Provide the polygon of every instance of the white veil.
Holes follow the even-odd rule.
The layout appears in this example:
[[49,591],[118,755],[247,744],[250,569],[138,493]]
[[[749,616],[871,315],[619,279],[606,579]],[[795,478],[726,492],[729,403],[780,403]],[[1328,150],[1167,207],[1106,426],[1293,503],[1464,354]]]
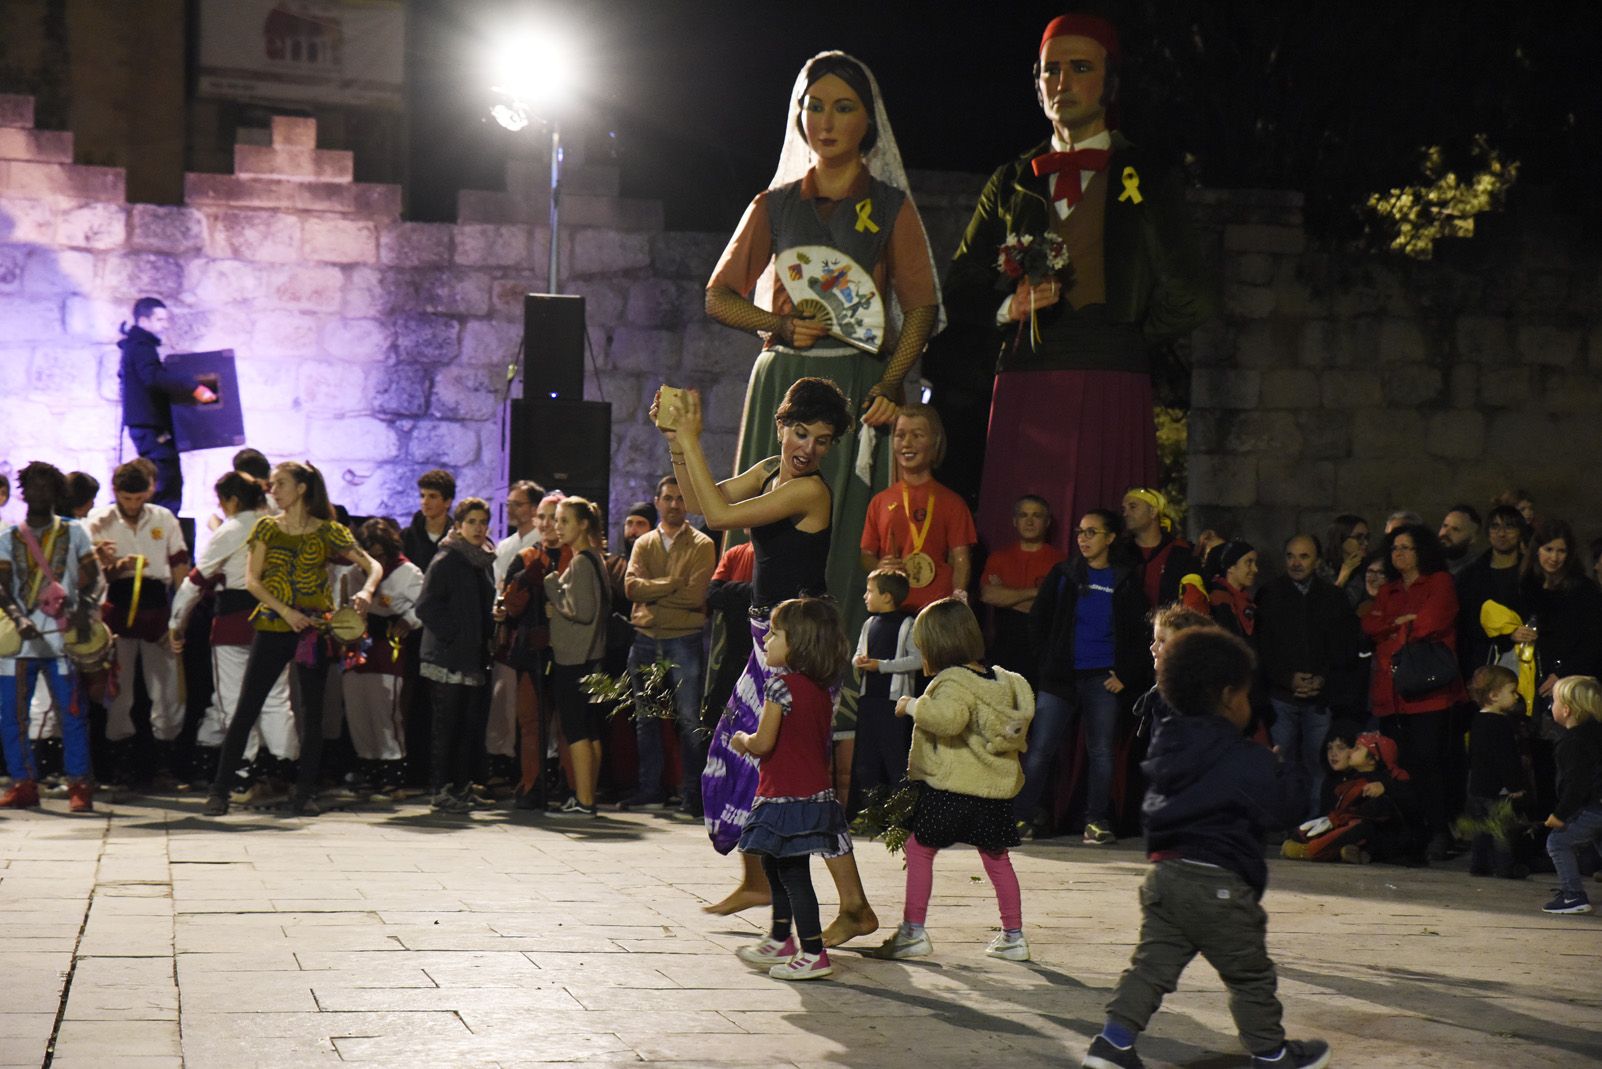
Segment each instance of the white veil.
[[[876,144],[864,156],[864,162],[873,177],[906,193],[908,200],[913,201],[909,180],[888,118],[883,95],[872,71],[866,64],[844,52],[833,50],[819,53],[807,61],[798,73],[787,102],[784,140],[777,168],[767,188],[774,188],[800,180],[813,165],[812,153],[797,123],[800,102],[808,87],[806,72],[814,62],[829,57],[847,59],[861,68],[868,80],[874,100],[874,122],[877,132]],[[755,304],[770,312],[775,266],[770,262],[757,283]],[[932,273],[937,305],[937,321],[931,332],[931,337],[945,326],[945,317],[939,282],[939,271],[925,232],[925,246],[934,269]],[[902,322],[902,312],[892,288],[885,296],[890,324],[898,335]]]

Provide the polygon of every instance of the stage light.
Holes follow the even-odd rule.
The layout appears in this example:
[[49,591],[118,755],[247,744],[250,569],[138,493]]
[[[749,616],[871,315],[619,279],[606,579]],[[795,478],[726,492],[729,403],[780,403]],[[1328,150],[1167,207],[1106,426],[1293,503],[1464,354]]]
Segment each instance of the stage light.
[[552,34],[525,31],[514,34],[495,50],[492,70],[495,80],[493,90],[537,112],[565,103],[573,87],[576,73],[571,49]]
[[497,103],[491,107],[491,115],[500,126],[511,132],[518,132],[527,127],[530,121],[527,109],[521,103],[514,101],[510,103]]

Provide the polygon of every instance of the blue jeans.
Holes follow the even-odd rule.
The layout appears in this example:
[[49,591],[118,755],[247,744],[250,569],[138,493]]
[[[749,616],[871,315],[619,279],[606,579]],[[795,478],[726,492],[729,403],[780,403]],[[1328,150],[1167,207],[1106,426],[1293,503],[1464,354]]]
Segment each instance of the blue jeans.
[[1325,754],[1325,741],[1331,726],[1332,714],[1327,705],[1309,704],[1272,698],[1271,702],[1275,712],[1275,720],[1270,733],[1273,745],[1278,748],[1282,760],[1288,763],[1300,764],[1308,776],[1311,792],[1308,804],[1303,813],[1304,817],[1319,815],[1322,787],[1328,766]]
[[1119,698],[1103,686],[1111,672],[1100,671],[1077,677],[1073,701],[1042,691],[1038,695],[1024,760],[1025,784],[1013,802],[1015,819],[1032,820],[1054,761],[1082,715],[1087,753],[1086,821],[1104,825],[1110,823],[1115,734]]
[[1582,878],[1576,857],[1576,848],[1602,839],[1602,805],[1590,804],[1581,809],[1562,828],[1549,831],[1546,843],[1547,851],[1554,865],[1564,894],[1574,896],[1583,894]]
[[[15,675],[0,676],[0,743],[3,747],[7,773],[14,781],[31,781],[38,777],[28,726],[33,691],[42,675],[54,700],[64,744],[64,770],[74,780],[90,777],[88,697],[79,690],[75,673],[65,658],[21,658],[8,663],[14,667]],[[72,709],[75,690],[79,702],[77,710]]]
[[628,667],[636,705],[636,738],[638,753],[638,785],[635,797],[646,799],[661,796],[664,759],[658,717],[645,714],[639,672],[657,660],[667,660],[672,666],[668,679],[674,688],[675,711],[680,740],[683,803],[686,810],[698,809],[706,743],[701,728],[701,702],[703,667],[703,639],[700,633],[675,638],[657,639],[637,632],[629,653]]

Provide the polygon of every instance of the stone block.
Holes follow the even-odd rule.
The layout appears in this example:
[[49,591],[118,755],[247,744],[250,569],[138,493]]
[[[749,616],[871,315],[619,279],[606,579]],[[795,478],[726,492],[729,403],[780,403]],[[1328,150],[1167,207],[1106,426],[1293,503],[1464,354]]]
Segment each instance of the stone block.
[[1352,432],[1352,455],[1358,459],[1389,457],[1394,461],[1420,453],[1424,445],[1426,425],[1422,417],[1411,409],[1358,409],[1353,415]]
[[668,331],[628,327],[619,327],[612,334],[608,348],[608,366],[614,369],[652,374],[660,374],[678,367],[681,353],[681,340],[678,334]]
[[266,348],[258,343],[254,345],[241,357],[236,359],[236,370],[242,395],[250,398],[250,411],[267,411],[275,414],[288,411],[300,412],[297,395],[299,360],[283,351]]
[[455,263],[473,266],[507,266],[524,265],[530,262],[532,242],[530,228],[525,225],[460,224],[455,229]]
[[101,250],[119,248],[125,244],[127,236],[127,209],[124,205],[106,202],[85,204],[65,211],[58,217],[56,239],[57,245]]
[[702,317],[690,321],[682,332],[682,365],[688,369],[712,374],[733,376],[744,384],[749,378],[750,370],[759,351],[760,343],[754,336],[737,331]]
[[586,398],[603,400],[612,404],[612,417],[614,424],[645,418],[650,398],[661,383],[647,380],[644,376],[615,372],[605,372],[598,378],[592,369],[586,369],[584,386]]
[[352,152],[343,150],[322,150],[294,147],[238,144],[234,146],[234,173],[239,176],[261,176],[323,182],[351,182],[354,176],[354,157]]
[[653,273],[657,278],[683,278],[705,283],[715,267],[728,240],[728,234],[686,232],[666,232],[651,235],[650,244]]
[[391,366],[382,369],[382,374],[378,375],[371,400],[372,410],[378,414],[388,416],[411,417],[423,415],[430,407],[433,369],[416,366]]
[[125,202],[125,170],[121,168],[20,160],[0,160],[0,191],[21,197],[50,197],[74,200]]
[[304,223],[302,237],[302,254],[306,259],[340,264],[373,263],[377,261],[377,227],[373,222],[362,220],[349,220],[324,216],[307,219]]
[[624,233],[606,230],[587,229],[576,232],[573,241],[573,254],[569,261],[574,276],[612,275],[647,269],[650,264],[650,235],[641,233]]
[[172,346],[195,351],[207,351],[234,348],[242,357],[250,353],[255,324],[255,310],[247,304],[229,306],[217,304],[204,304],[199,310],[186,310],[175,315],[174,337],[166,339]]
[[[187,274],[188,287],[201,305],[213,305],[256,300],[265,292],[268,276],[278,270],[260,264],[234,260],[201,260],[191,261]],[[296,268],[284,268],[280,270],[292,271]]]
[[[126,320],[129,310],[128,303],[107,300],[102,297],[93,297],[74,295],[66,298],[63,310],[67,335],[75,337],[94,338],[103,342],[116,337],[119,324]],[[8,336],[13,321],[3,310],[3,302],[0,302],[0,320],[8,323]]]
[[108,257],[102,264],[102,288],[105,293],[132,299],[151,294],[176,294],[181,293],[185,275],[183,261],[175,257],[156,253],[133,253]]
[[487,420],[494,416],[500,405],[498,391],[504,384],[504,370],[499,368],[450,367],[435,377],[431,409],[435,416],[446,419]]
[[1347,411],[1313,410],[1296,412],[1297,427],[1302,437],[1304,458],[1310,460],[1332,460],[1343,459],[1351,454],[1352,418]]
[[[720,377],[705,390],[704,419],[706,431],[713,434],[737,435],[743,410],[748,382],[734,377]],[[715,471],[732,470],[728,465],[711,469]]]
[[315,458],[327,458],[337,461],[361,461],[384,462],[394,461],[400,454],[400,441],[397,432],[389,423],[370,417],[319,418],[313,416],[308,419],[307,449]]
[[585,297],[586,322],[591,329],[604,329],[624,322],[628,283],[614,283],[601,279],[575,280],[565,291]]
[[1481,373],[1478,396],[1481,405],[1492,408],[1520,408],[1528,403],[1532,395],[1532,383],[1535,373],[1534,369],[1518,364],[1486,366]]
[[1486,418],[1478,411],[1448,411],[1434,414],[1430,417],[1424,443],[1428,452],[1432,455],[1448,459],[1473,460],[1487,454]]
[[1187,499],[1193,506],[1250,506],[1258,503],[1257,471],[1257,458],[1251,457],[1211,454],[1192,454],[1188,459],[1188,478]]
[[[1542,392],[1545,407],[1548,411],[1561,413],[1578,412],[1602,413],[1602,381],[1597,376],[1587,373],[1559,372],[1548,371],[1543,374],[1544,382]],[[1586,455],[1571,442],[1565,440],[1565,450],[1572,456]]]
[[388,271],[364,266],[348,268],[346,272],[342,311],[346,317],[361,318],[387,315],[390,311],[388,283],[392,273]]
[[380,234],[380,261],[387,265],[406,267],[441,266],[451,262],[452,250],[452,238],[456,228],[448,224],[438,223],[398,222],[385,227]]
[[471,463],[479,458],[481,447],[480,435],[474,425],[455,422],[423,421],[415,425],[407,445],[407,456],[419,466],[452,468]]
[[22,289],[25,264],[30,257],[30,250],[25,246],[0,246],[0,293],[11,293]]
[[1258,462],[1258,501],[1262,507],[1332,509],[1336,507],[1335,488],[1335,465],[1328,461],[1312,462],[1280,457],[1261,457]]
[[1229,253],[1266,253],[1298,255],[1306,249],[1306,236],[1301,227],[1233,224],[1224,226],[1224,250]]
[[245,418],[245,429],[248,442],[268,455],[275,457],[303,457],[309,455],[307,430],[308,418],[306,412],[282,410],[272,412],[270,418],[256,418],[253,412],[247,411]]
[[490,307],[490,276],[482,272],[445,268],[385,271],[379,278],[379,307],[382,311],[395,313],[424,312],[458,315],[486,315]]
[[276,115],[272,117],[270,129],[271,136],[270,144],[277,147],[304,149],[316,149],[317,122],[315,118],[308,117]]
[[477,366],[505,368],[518,362],[523,336],[523,326],[521,322],[473,320],[466,323],[462,333],[461,348],[462,363]]
[[51,399],[69,399],[79,395],[85,384],[95,382],[100,372],[100,353],[97,346],[84,345],[75,347],[43,347],[35,350],[29,363],[28,388],[47,402]]
[[39,297],[60,297],[97,291],[97,257],[91,252],[48,248],[33,248],[28,254],[21,280],[21,292]]
[[1375,371],[1348,368],[1337,370],[1326,370],[1320,374],[1320,394],[1323,406],[1328,409],[1365,409],[1380,405],[1383,401],[1383,393],[1379,374]]
[[1283,409],[1317,408],[1321,402],[1321,391],[1317,373],[1311,370],[1295,368],[1274,368],[1262,372],[1261,403],[1265,408]]
[[454,362],[459,352],[460,324],[455,320],[437,316],[414,314],[404,314],[396,317],[394,324],[396,335],[395,351],[398,362],[405,364],[442,365]]
[[1188,451],[1200,453],[1215,453],[1223,451],[1225,436],[1236,413],[1215,409],[1193,409],[1188,413],[1186,423],[1186,447]]
[[[27,382],[29,375],[30,349],[26,346],[6,345],[0,347],[0,395],[13,400],[26,396],[28,390]],[[23,426],[18,420],[17,413],[7,411],[7,435],[17,435],[17,429]],[[15,447],[19,439],[12,437],[8,439],[11,448]],[[116,367],[111,368],[111,381],[115,382]],[[106,377],[102,373],[97,380],[104,383]],[[116,400],[115,396],[102,400]],[[13,493],[17,492],[14,485]]]
[[1462,359],[1485,364],[1502,364],[1512,359],[1513,350],[1509,320],[1500,316],[1466,315],[1458,317],[1455,327],[1455,342],[1457,352]]
[[1242,411],[1233,414],[1225,431],[1223,453],[1270,454],[1282,457],[1298,455],[1302,447],[1302,440],[1294,415],[1288,412]]
[[1431,346],[1419,322],[1415,320],[1391,317],[1380,320],[1377,353],[1378,360],[1383,363],[1420,363],[1428,360],[1431,354]]
[[1450,368],[1447,378],[1447,399],[1450,407],[1457,409],[1467,409],[1475,407],[1480,379],[1480,366],[1472,364],[1458,364]]
[[1519,324],[1515,336],[1515,346],[1518,356],[1527,363],[1560,368],[1573,367],[1580,352],[1583,333],[1578,329],[1548,324]]
[[53,244],[56,224],[55,206],[47,201],[25,198],[0,196],[0,242],[29,243],[45,245]]
[[1297,326],[1294,322],[1261,320],[1241,324],[1237,335],[1233,360],[1224,362],[1238,368],[1264,369],[1289,366],[1295,351]]
[[661,200],[597,196],[578,194],[564,194],[561,203],[561,225],[579,228],[598,228],[615,231],[660,231],[664,225],[664,212]]
[[317,354],[320,318],[311,314],[283,311],[268,311],[254,315],[254,330],[252,339],[253,353],[272,358],[313,356]]
[[310,265],[286,265],[272,269],[267,290],[270,306],[314,311],[337,312],[341,309],[344,277],[339,267]]
[[[680,325],[688,317],[681,305],[678,289],[673,282],[656,279],[633,282],[629,288],[624,321],[633,326],[669,328]],[[700,317],[702,303],[698,301],[692,310],[696,319]]]
[[1276,295],[1273,287],[1263,286],[1252,286],[1241,284],[1230,284],[1225,287],[1224,299],[1226,315],[1237,318],[1248,319],[1263,319],[1274,313],[1276,305]]
[[67,131],[48,131],[0,126],[0,159],[17,160],[28,160],[71,164],[73,159],[74,147],[73,135]]
[[530,221],[536,216],[526,201],[503,192],[462,189],[457,194],[457,220],[459,224],[505,224]]
[[393,331],[387,321],[371,319],[351,319],[336,317],[325,322],[321,331],[321,347],[324,354],[332,359],[360,364],[381,364],[391,356],[394,337]]
[[1316,273],[1302,270],[1305,257],[1278,257],[1276,273],[1273,283],[1276,310],[1280,315],[1298,319],[1316,318],[1331,314],[1331,300],[1327,289]]
[[301,408],[314,416],[345,416],[355,410],[365,409],[370,379],[368,369],[345,361],[308,360],[301,363],[298,372],[297,399]]
[[[543,284],[530,273],[523,278],[497,278],[491,283],[490,314],[498,319],[522,321],[524,313],[524,299],[527,294],[541,292]],[[586,300],[586,314],[589,321],[594,326],[593,314],[589,300]],[[582,283],[569,287],[569,292],[576,293],[582,289]]]
[[1257,406],[1260,399],[1262,372],[1254,370],[1244,370],[1197,368],[1192,375],[1192,407],[1199,408],[1249,409]]
[[1382,373],[1384,403],[1393,406],[1409,406],[1427,404],[1440,398],[1444,385],[1442,372],[1437,368],[1422,364],[1405,364],[1385,368]]
[[12,94],[0,94],[0,127],[32,128],[34,124],[34,97],[30,95]]
[[1189,359],[1192,367],[1225,367],[1234,366],[1236,351],[1236,340],[1235,333],[1230,324],[1219,318],[1215,318],[1193,331],[1189,339]]
[[280,213],[256,211],[218,211],[208,213],[205,250],[208,256],[218,259],[238,259],[274,262],[295,262],[300,254],[301,222],[297,217]]
[[128,243],[131,248],[138,250],[174,253],[193,252],[203,247],[205,238],[204,220],[200,212],[192,208],[173,206],[137,204],[130,208]]

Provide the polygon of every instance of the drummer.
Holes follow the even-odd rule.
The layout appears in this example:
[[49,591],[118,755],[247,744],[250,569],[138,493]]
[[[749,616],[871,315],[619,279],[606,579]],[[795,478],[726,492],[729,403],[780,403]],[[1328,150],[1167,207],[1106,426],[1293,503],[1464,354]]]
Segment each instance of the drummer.
[[24,521],[0,535],[0,611],[7,626],[0,628],[0,740],[12,786],[0,799],[0,809],[39,806],[38,775],[27,724],[33,688],[41,675],[45,678],[61,716],[70,811],[85,812],[93,810],[87,701],[67,660],[66,642],[88,632],[100,571],[89,535],[79,522],[54,515],[66,492],[65,475],[49,463],[33,462],[20,471],[19,482],[28,511]]
[[[210,591],[216,594],[210,637],[213,673],[213,697],[196,735],[197,767],[214,767],[238,702],[254,632],[249,620],[259,601],[247,588],[248,538],[258,519],[266,514],[266,493],[259,482],[236,469],[220,477],[213,487],[224,519],[175,596],[168,626],[168,644],[181,653],[189,618],[202,597]],[[263,706],[260,719],[249,735],[243,757],[253,763],[263,742],[271,756],[285,767],[300,756],[286,668],[275,680]],[[261,804],[270,787],[247,766],[231,785],[231,801],[240,804]]]

